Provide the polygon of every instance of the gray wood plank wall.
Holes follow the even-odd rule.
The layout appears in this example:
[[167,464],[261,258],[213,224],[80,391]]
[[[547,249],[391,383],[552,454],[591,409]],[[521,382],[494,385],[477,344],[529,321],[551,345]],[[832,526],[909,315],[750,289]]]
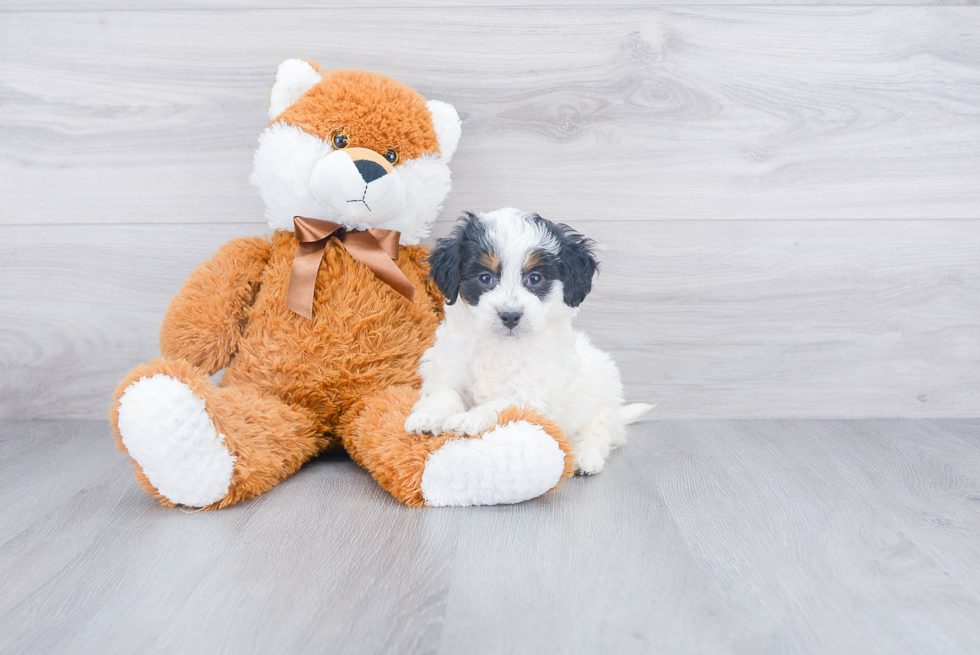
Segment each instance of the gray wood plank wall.
[[448,7],[253,9],[269,3],[213,2],[208,10],[184,10],[188,3],[85,2],[70,7],[127,11],[70,11],[66,2],[0,2],[0,418],[103,418],[116,381],[133,365],[157,355],[156,334],[167,302],[191,269],[232,236],[265,233],[260,201],[246,182],[275,67],[281,59],[304,54],[329,67],[359,67],[384,72],[457,106],[465,133],[453,165],[455,186],[435,232],[442,235],[459,212],[514,204],[575,225],[603,244],[605,264],[596,292],[584,305],[580,324],[619,360],[631,399],[658,402],[659,417],[963,417],[980,415],[980,6],[750,6],[468,8]]

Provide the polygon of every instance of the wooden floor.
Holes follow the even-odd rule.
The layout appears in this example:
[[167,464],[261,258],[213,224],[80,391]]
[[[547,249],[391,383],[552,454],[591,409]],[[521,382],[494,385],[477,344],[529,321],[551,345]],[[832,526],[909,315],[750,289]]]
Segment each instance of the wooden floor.
[[631,440],[598,477],[570,479],[558,492],[522,505],[488,508],[411,510],[396,504],[344,456],[321,458],[263,498],[215,513],[188,513],[160,507],[136,487],[125,457],[115,451],[104,421],[0,422],[0,653],[528,653],[532,652],[679,653],[980,653],[980,420],[784,421],[659,421],[635,426]]

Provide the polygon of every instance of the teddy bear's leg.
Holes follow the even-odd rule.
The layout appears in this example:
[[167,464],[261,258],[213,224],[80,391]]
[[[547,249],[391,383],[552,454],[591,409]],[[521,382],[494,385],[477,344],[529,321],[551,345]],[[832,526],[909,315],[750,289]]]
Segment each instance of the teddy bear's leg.
[[310,413],[251,387],[216,388],[201,370],[182,360],[158,360],[136,368],[119,385],[110,414],[110,419],[118,447],[134,459],[137,478],[143,488],[168,506],[181,505],[214,509],[228,506],[263,493],[296,471],[301,465],[319,452],[325,444]]
[[460,506],[516,503],[539,496],[556,487],[561,479],[571,476],[574,470],[572,447],[555,424],[534,410],[510,407],[498,414],[498,425],[475,437],[463,438],[445,434],[438,437],[410,434],[403,428],[419,392],[408,385],[391,387],[364,401],[362,410],[343,432],[344,445],[356,462],[371,473],[378,483],[398,500],[410,506]]

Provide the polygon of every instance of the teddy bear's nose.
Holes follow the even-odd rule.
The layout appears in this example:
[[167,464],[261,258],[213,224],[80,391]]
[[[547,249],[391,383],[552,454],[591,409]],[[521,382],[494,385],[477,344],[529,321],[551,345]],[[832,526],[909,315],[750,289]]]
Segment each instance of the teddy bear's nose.
[[373,161],[363,159],[353,162],[365,183],[370,183],[375,180],[380,178],[385,175],[387,171],[379,164]]

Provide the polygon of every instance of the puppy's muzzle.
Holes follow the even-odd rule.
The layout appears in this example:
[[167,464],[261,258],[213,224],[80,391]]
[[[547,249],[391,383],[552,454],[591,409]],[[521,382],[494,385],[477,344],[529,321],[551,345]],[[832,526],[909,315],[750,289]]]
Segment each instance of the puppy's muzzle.
[[518,311],[506,311],[499,314],[500,319],[503,324],[508,330],[512,330],[517,327],[522,317],[522,313]]

